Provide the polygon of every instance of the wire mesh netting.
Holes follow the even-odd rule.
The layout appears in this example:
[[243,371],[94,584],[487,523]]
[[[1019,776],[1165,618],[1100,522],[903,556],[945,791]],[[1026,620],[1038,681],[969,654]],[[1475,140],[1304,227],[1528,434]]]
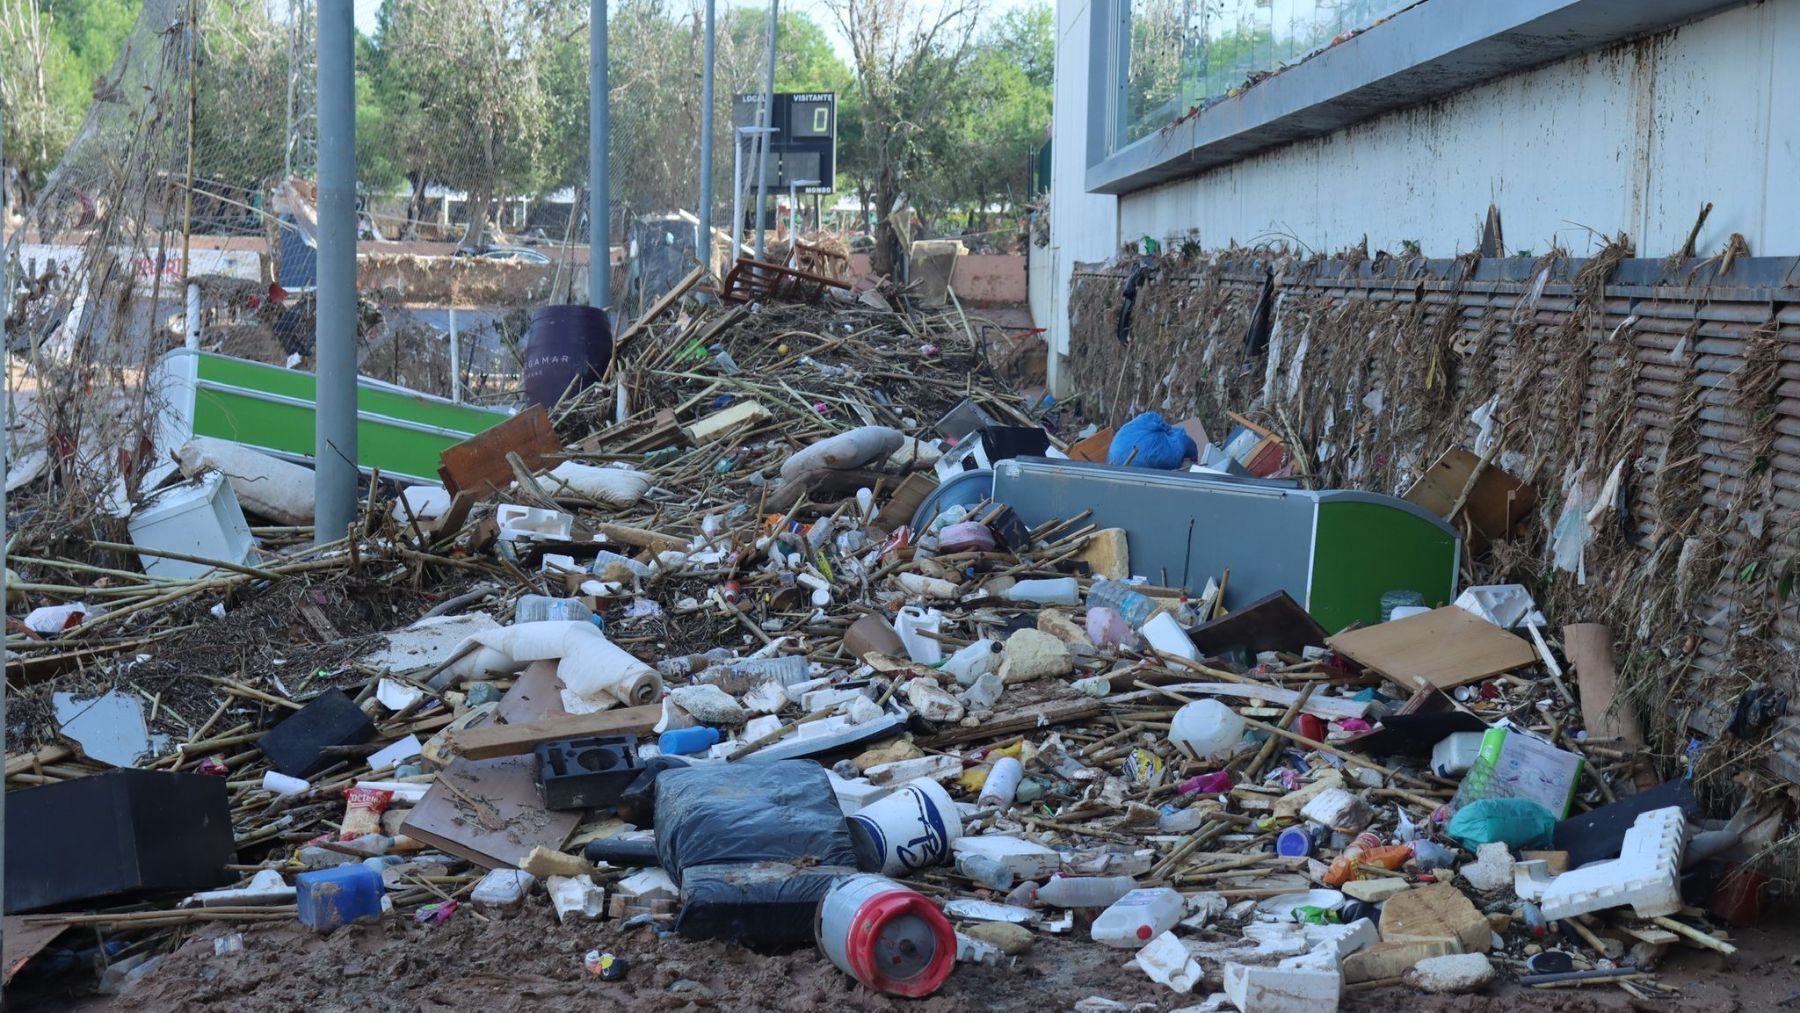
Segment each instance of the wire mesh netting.
[[[172,407],[155,399],[150,378],[187,347],[306,372],[313,367],[316,257],[316,4],[311,0],[145,0],[84,96],[85,114],[58,124],[47,113],[68,110],[27,74],[6,74],[8,138],[29,137],[35,151],[9,150],[7,257],[13,282],[6,341],[14,353],[15,447],[50,446],[71,498],[94,504],[116,477],[127,483],[166,447]],[[546,304],[588,300],[588,168],[589,6],[586,0],[384,0],[357,32],[358,360],[363,376],[459,401],[516,402],[531,310]],[[610,22],[611,191],[608,256],[617,317],[629,320],[698,264],[704,22],[702,0],[614,2]],[[750,8],[725,8],[718,17],[713,165],[717,235],[729,235],[734,180],[732,96],[762,89],[767,14]],[[828,91],[848,83],[819,69],[829,48],[816,24],[784,17],[779,73],[781,87]],[[33,31],[67,16],[52,0],[4,0],[0,7],[8,56],[31,53]],[[47,116],[34,132],[17,129],[35,110]],[[190,321],[189,284],[200,308]]]

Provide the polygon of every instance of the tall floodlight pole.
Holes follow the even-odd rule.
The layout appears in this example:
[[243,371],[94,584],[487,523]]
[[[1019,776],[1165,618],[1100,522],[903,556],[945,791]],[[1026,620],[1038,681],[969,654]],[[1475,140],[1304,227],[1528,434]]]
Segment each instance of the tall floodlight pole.
[[[715,101],[715,67],[716,45],[715,16],[716,0],[705,0],[705,23],[700,164],[700,191],[696,249],[703,264],[711,271],[712,259],[714,113]],[[735,250],[729,260],[735,261]]]
[[318,218],[317,297],[315,333],[317,366],[315,444],[315,545],[343,539],[354,518],[357,499],[357,362],[355,348],[357,283],[355,185],[356,181],[353,0],[319,0],[317,30],[317,130]]
[[[6,310],[0,310],[0,472],[10,473],[10,357],[5,335]],[[0,481],[0,609],[4,608],[7,593],[6,580],[6,501],[4,483]],[[0,307],[10,308],[13,302],[9,268],[11,258],[7,256],[4,235],[0,233]],[[7,206],[7,182],[3,151],[4,123],[4,106],[0,103],[0,220],[5,218]],[[3,674],[10,663],[10,653],[0,636],[0,730],[5,728],[7,688]],[[4,872],[5,806],[4,795],[0,792],[0,897],[4,897]],[[4,941],[4,930],[0,927],[0,941]]]
[[[775,83],[779,0],[770,0],[764,98],[758,125],[767,128],[772,127],[773,101]],[[761,137],[757,165],[757,200],[755,205],[756,223],[754,253],[756,261],[764,260],[765,236],[764,209],[767,203],[768,189],[767,169],[769,149],[774,137],[766,133]]]
[[609,95],[607,0],[590,0],[590,120],[589,303],[595,307],[608,308],[612,302],[610,247]]

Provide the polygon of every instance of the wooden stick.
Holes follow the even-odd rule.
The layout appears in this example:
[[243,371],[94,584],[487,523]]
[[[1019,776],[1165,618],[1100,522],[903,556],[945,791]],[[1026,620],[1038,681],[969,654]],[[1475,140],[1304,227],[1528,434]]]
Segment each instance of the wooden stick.
[[1657,925],[1682,936],[1704,947],[1726,955],[1738,953],[1737,947],[1667,916],[1658,916],[1651,919]]
[[277,579],[278,575],[269,571],[234,563],[171,550],[100,541],[94,541],[90,543],[93,548],[135,553],[197,564],[271,580]]
[[[1272,735],[1263,744],[1256,756],[1244,772],[1244,780],[1254,782],[1266,762],[1273,756],[1278,738]],[[1290,726],[1318,684],[1314,682],[1306,685],[1286,710],[1277,723],[1277,727],[1286,728]]]

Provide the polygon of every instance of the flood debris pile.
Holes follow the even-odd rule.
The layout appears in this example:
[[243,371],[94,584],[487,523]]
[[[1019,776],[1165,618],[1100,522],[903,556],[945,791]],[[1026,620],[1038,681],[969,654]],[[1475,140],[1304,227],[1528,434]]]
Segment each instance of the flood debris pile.
[[[1037,949],[1082,945],[1106,954],[1120,996],[1155,984],[1161,1005],[1265,1011],[1333,1008],[1352,991],[1615,987],[1647,1003],[1676,997],[1654,972],[1671,947],[1733,952],[1729,927],[1754,921],[1763,880],[1754,860],[1781,831],[1781,817],[1748,806],[1728,821],[1705,820],[1682,771],[1652,769],[1630,710],[1613,708],[1615,631],[1543,615],[1525,586],[1458,584],[1483,564],[1460,514],[1485,505],[1484,462],[1444,501],[1305,488],[1291,479],[1281,438],[1244,422],[1216,442],[1197,423],[1141,418],[1115,432],[1031,412],[984,369],[979,328],[954,301],[932,312],[828,293],[818,303],[700,308],[672,300],[621,335],[610,375],[548,410],[530,409],[442,451],[440,485],[371,483],[364,515],[342,541],[300,548],[306,526],[241,527],[255,544],[231,558],[149,544],[94,545],[97,561],[26,556],[10,614],[33,632],[13,677],[41,679],[49,701],[8,728],[7,941],[23,935],[28,974],[89,958],[106,966],[106,988],[130,988],[204,925],[221,960],[258,945],[269,921],[352,935],[407,921],[422,938],[472,920],[483,934],[543,913],[609,944],[567,952],[563,970],[603,995],[666,936],[776,953],[817,949],[851,988],[895,996],[955,995],[968,965],[1029,966]],[[234,531],[256,487],[256,461],[221,467],[216,449],[188,486]],[[182,651],[224,629],[243,642],[236,653]],[[1082,1008],[1119,1008],[1101,987]]]

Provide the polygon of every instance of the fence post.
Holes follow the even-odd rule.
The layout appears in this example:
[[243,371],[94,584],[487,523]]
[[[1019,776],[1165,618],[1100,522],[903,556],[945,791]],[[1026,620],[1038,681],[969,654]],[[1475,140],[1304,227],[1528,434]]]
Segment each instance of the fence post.
[[610,307],[613,300],[610,255],[609,90],[607,0],[590,0],[590,154],[589,305],[602,308]]
[[354,518],[357,499],[357,362],[355,345],[357,284],[355,187],[356,181],[355,127],[354,32],[352,0],[320,0],[317,35],[318,118],[317,157],[319,190],[317,304],[315,340],[318,366],[315,405],[315,545],[342,539]]

